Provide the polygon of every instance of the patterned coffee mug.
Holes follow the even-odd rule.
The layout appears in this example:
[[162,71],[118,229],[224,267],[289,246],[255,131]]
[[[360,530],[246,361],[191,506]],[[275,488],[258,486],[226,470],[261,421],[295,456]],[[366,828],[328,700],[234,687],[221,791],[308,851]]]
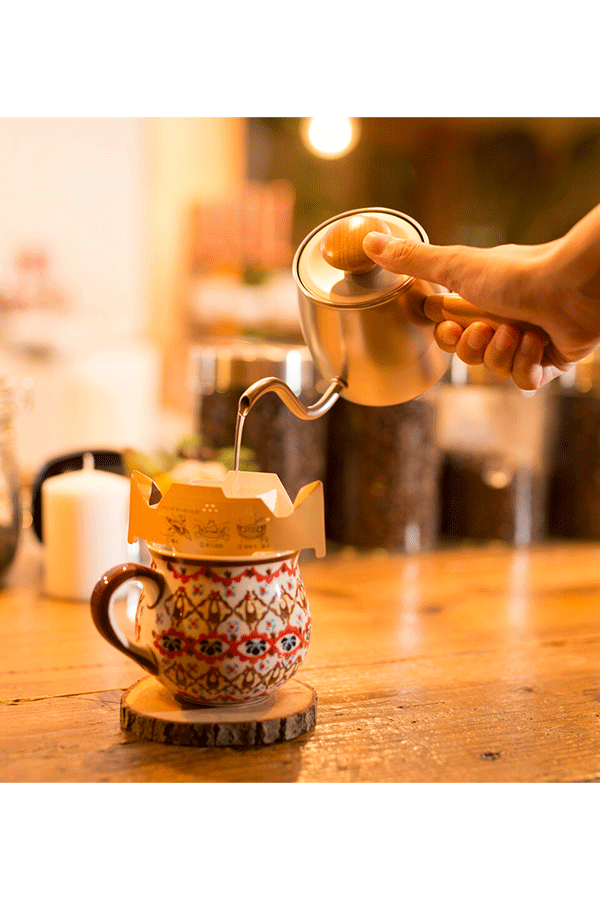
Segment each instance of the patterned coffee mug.
[[[92,617],[100,634],[116,648],[134,660],[153,675],[181,701],[198,705],[223,705],[257,700],[269,695],[294,675],[306,657],[310,640],[311,620],[307,595],[298,567],[299,551],[263,559],[225,561],[178,555],[148,543],[152,561],[150,567],[131,562],[111,569],[96,583],[91,600]],[[113,625],[111,607],[115,591],[130,580],[142,582],[142,590],[135,617],[135,640],[129,640]]]

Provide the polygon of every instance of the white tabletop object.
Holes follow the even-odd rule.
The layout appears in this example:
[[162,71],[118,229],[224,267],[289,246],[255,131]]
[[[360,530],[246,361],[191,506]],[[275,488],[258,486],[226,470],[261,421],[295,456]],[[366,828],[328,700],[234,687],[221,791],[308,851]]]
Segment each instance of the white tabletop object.
[[46,554],[45,577],[45,589],[47,594],[57,598],[88,601],[96,583],[108,568],[127,562],[131,557],[131,549],[127,541],[130,483],[127,477],[85,467],[80,470],[64,473],[48,479],[42,484],[42,536]]

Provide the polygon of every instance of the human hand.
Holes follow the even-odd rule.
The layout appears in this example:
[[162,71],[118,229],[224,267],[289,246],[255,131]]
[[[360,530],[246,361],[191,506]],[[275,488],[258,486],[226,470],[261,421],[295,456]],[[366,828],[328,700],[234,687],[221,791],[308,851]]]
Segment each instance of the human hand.
[[[535,390],[558,376],[590,353],[600,341],[600,293],[594,290],[586,294],[585,285],[590,283],[590,271],[583,272],[573,252],[571,233],[562,240],[536,246],[507,245],[488,249],[459,246],[441,247],[404,240],[373,232],[364,237],[363,247],[368,256],[383,268],[443,285],[472,304],[503,318],[524,324],[502,324],[495,328],[483,322],[474,322],[465,327],[454,321],[438,322],[434,328],[434,339],[443,350],[456,353],[461,360],[470,365],[484,364],[491,373],[502,379],[512,377],[516,385],[523,390]],[[582,237],[591,238],[589,227],[586,235],[577,235],[582,246]]]

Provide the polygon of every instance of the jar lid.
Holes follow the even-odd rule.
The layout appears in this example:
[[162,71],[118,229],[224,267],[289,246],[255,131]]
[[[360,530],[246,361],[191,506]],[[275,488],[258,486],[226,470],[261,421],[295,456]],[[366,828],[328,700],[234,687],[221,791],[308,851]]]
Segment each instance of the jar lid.
[[390,299],[393,295],[405,291],[414,281],[413,277],[391,273],[377,266],[367,273],[351,274],[333,266],[324,257],[322,242],[332,227],[346,219],[349,227],[360,217],[374,218],[382,221],[393,237],[428,243],[428,238],[423,228],[414,220],[406,214],[389,209],[373,207],[353,210],[331,218],[312,231],[299,246],[293,262],[293,275],[302,293],[318,304],[340,308],[359,308],[375,305]]
[[231,388],[244,390],[258,380],[267,377],[275,377],[284,380],[296,394],[314,386],[317,376],[310,352],[305,345],[266,343],[247,341],[212,343],[192,346],[189,357],[189,387],[194,393],[207,394],[226,391]]

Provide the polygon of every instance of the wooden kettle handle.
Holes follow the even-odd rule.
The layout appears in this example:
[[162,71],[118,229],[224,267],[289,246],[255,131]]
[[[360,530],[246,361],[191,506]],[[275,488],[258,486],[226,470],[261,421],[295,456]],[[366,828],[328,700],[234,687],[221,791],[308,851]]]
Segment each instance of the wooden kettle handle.
[[483,322],[495,330],[502,324],[513,324],[521,330],[536,331],[546,343],[551,343],[548,335],[538,327],[522,321],[514,320],[492,314],[476,306],[465,300],[457,294],[435,294],[427,297],[424,301],[423,312],[426,317],[435,323],[446,321],[452,321],[465,327],[475,322]]

